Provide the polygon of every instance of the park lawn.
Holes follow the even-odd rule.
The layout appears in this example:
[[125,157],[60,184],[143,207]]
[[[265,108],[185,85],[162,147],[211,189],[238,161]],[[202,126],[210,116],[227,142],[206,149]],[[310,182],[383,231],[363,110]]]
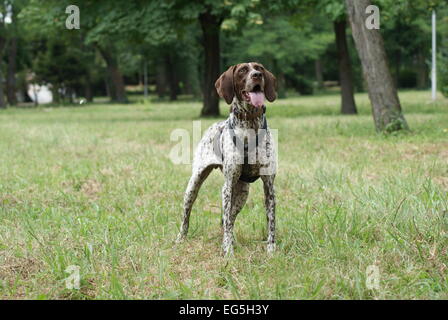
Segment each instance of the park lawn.
[[[176,127],[192,131],[192,121],[198,120],[201,102],[137,102],[126,105],[97,104],[73,107],[12,108],[0,112],[0,299],[226,299],[230,298],[271,299],[448,299],[448,100],[442,98],[433,105],[428,92],[409,91],[399,94],[411,131],[387,136],[375,133],[366,93],[356,95],[360,116],[342,116],[338,114],[339,95],[330,95],[282,99],[268,106],[268,121],[271,128],[278,129],[279,167],[276,183],[277,201],[277,251],[271,258],[265,254],[266,221],[260,180],[252,185],[248,203],[237,218],[235,256],[227,260],[221,255],[220,192],[224,177],[216,170],[204,184],[192,212],[189,237],[185,243],[173,245],[181,219],[183,193],[190,174],[190,165],[175,165],[170,161],[169,152],[176,142],[170,141],[170,134]],[[79,266],[81,278],[81,289],[67,289],[65,279],[68,266]],[[378,286],[366,286],[367,270],[379,270]],[[218,119],[202,119],[203,130]],[[222,103],[222,113],[227,114],[229,108]]]

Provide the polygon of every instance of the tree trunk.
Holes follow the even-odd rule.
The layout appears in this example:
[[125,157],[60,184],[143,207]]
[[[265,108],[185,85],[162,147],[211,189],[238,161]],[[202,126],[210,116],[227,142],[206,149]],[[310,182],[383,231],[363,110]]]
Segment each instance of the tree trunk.
[[167,53],[165,57],[166,71],[167,71],[169,87],[170,91],[170,100],[173,101],[177,100],[177,96],[179,89],[178,83],[178,79],[176,73],[175,62],[172,53]]
[[336,42],[337,49],[338,53],[339,75],[339,80],[341,88],[341,114],[356,114],[357,110],[354,98],[353,80],[351,64],[346,35],[346,20],[344,19],[342,20],[334,22],[334,27]]
[[285,91],[286,85],[285,87],[286,82],[285,75],[282,71],[282,69],[279,65],[278,60],[274,59],[272,61],[273,70],[275,73],[277,81],[277,97],[280,99],[286,98],[286,89]]
[[109,97],[114,101],[113,95],[115,94],[111,88],[111,87],[108,75],[107,74],[107,68],[105,73],[106,73],[104,77],[104,82],[106,94]]
[[358,53],[362,63],[364,77],[367,83],[369,96],[371,103],[376,130],[389,132],[408,128],[406,121],[403,115],[396,88],[389,69],[382,36],[377,28],[370,30],[366,28],[365,23],[367,16],[365,12],[367,6],[371,5],[370,0],[345,0],[352,29],[353,36]]
[[60,103],[60,96],[59,89],[60,89],[59,85],[52,85],[51,92],[52,90],[53,99],[53,103],[58,104]]
[[117,59],[111,51],[97,46],[100,52],[106,63],[107,67],[107,72],[110,80],[109,84],[111,85],[109,89],[111,94],[110,96],[112,101],[125,103],[128,102],[126,95],[123,77],[119,69]]
[[209,10],[199,16],[199,18],[203,33],[203,43],[205,60],[204,69],[203,100],[203,107],[201,113],[202,116],[217,116],[220,114],[219,107],[219,97],[215,88],[215,82],[220,75],[220,27],[223,20],[214,15]]
[[67,92],[69,104],[73,104],[74,102],[73,95],[74,97],[74,92],[72,88],[70,87],[68,87],[67,90]]
[[5,109],[6,109],[6,104],[4,95],[3,80],[3,73],[0,66],[0,108]]
[[148,97],[148,83],[147,64],[147,60],[144,56],[143,69],[143,80],[144,94],[144,98],[147,99]]
[[318,89],[323,89],[324,86],[323,81],[324,81],[323,76],[323,69],[322,62],[320,58],[317,58],[315,61],[315,75]]
[[[6,104],[4,95],[3,80],[3,75],[1,65],[1,58],[0,61],[0,108],[6,108]],[[6,44],[6,38],[2,36],[0,36],[0,57],[2,56],[4,48]],[[2,28],[0,28],[0,29],[4,29]]]
[[156,92],[159,98],[164,98],[166,91],[166,75],[165,64],[160,61],[159,61],[156,66]]
[[86,77],[84,87],[84,94],[87,101],[88,102],[93,102],[93,95],[91,79],[89,74],[87,74]]
[[7,95],[8,101],[10,105],[17,105],[16,86],[16,68],[17,46],[17,38],[13,36],[9,42],[8,51],[8,57],[7,80],[6,84],[7,88]]

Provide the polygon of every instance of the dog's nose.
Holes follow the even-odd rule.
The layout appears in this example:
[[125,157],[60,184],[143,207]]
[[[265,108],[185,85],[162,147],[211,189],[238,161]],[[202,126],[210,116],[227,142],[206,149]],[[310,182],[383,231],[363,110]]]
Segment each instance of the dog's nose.
[[261,79],[262,75],[262,73],[258,71],[256,71],[252,73],[251,77],[254,79]]

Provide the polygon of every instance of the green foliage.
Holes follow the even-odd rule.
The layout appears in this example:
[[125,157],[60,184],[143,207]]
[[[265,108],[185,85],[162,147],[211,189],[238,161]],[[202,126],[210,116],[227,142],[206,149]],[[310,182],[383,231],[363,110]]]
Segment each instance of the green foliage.
[[[157,68],[168,51],[173,57],[181,87],[192,84],[195,92],[199,91],[203,65],[202,32],[198,18],[207,11],[222,21],[222,67],[248,60],[259,60],[278,75],[282,91],[293,89],[302,93],[312,93],[315,77],[314,62],[318,57],[323,63],[324,80],[337,80],[336,52],[334,47],[333,22],[345,16],[344,0],[284,0],[264,2],[257,0],[229,1],[213,0],[198,1],[180,0],[157,1],[119,0],[98,1],[80,0],[76,3],[81,9],[81,31],[65,30],[65,7],[72,2],[68,0],[23,0],[15,2],[20,9],[19,24],[22,46],[20,64],[29,67],[28,71],[41,72],[40,79],[58,78],[47,73],[42,66],[51,63],[45,55],[49,54],[44,44],[54,43],[55,39],[67,46],[76,46],[80,53],[88,51],[90,58],[82,58],[81,69],[86,70],[99,81],[104,81],[105,63],[92,53],[96,46],[108,46],[116,55],[119,66],[126,79],[134,84],[141,73],[144,58],[148,62],[151,84],[158,77]],[[428,67],[430,54],[430,14],[433,7],[440,11],[439,17],[443,17],[446,7],[443,0],[418,0],[414,1],[376,0],[374,4],[379,5],[381,10],[381,27],[390,66],[401,88],[415,86],[417,70],[429,73]],[[348,47],[352,51],[354,76],[357,88],[362,88],[361,67],[352,46]],[[441,51],[439,66],[441,79],[439,83],[444,91],[445,53]],[[65,48],[67,62],[75,49]],[[440,18],[440,33],[448,22]],[[35,66],[41,66],[36,70],[30,70]]]
[[[324,32],[320,33],[315,33],[313,29],[313,25],[309,23],[300,27],[295,26],[292,21],[285,16],[279,17],[271,17],[265,20],[263,24],[247,26],[240,35],[228,35],[227,41],[231,44],[225,46],[224,56],[228,65],[234,64],[243,61],[258,61],[264,64],[278,76],[284,74],[295,87],[304,93],[311,93],[312,85],[311,81],[298,71],[302,65],[315,59],[325,51],[329,44],[334,41],[333,33]],[[284,87],[284,82],[279,84]]]
[[54,39],[45,44],[45,50],[38,53],[34,61],[33,70],[37,74],[37,83],[47,84],[51,83],[58,84],[62,86],[69,86],[77,82],[86,71],[86,67],[82,63],[81,56],[82,52],[76,47],[68,46],[62,42]]

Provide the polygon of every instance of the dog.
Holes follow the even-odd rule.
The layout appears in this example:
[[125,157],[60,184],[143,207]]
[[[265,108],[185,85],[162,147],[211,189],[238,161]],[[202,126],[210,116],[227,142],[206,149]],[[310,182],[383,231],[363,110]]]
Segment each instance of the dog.
[[267,253],[275,252],[275,208],[276,204],[274,186],[276,167],[275,147],[273,137],[267,126],[264,101],[273,102],[277,97],[276,86],[276,77],[259,63],[251,62],[233,65],[219,77],[215,84],[218,95],[230,105],[230,116],[224,121],[216,123],[207,130],[198,145],[193,159],[192,174],[187,186],[184,199],[182,224],[176,241],[180,242],[184,240],[188,232],[190,214],[199,190],[202,184],[213,169],[220,168],[224,175],[225,181],[222,190],[222,224],[224,230],[222,248],[224,255],[232,255],[234,239],[233,230],[236,217],[246,202],[249,192],[249,185],[260,177],[263,182],[268,231],[267,246]]

